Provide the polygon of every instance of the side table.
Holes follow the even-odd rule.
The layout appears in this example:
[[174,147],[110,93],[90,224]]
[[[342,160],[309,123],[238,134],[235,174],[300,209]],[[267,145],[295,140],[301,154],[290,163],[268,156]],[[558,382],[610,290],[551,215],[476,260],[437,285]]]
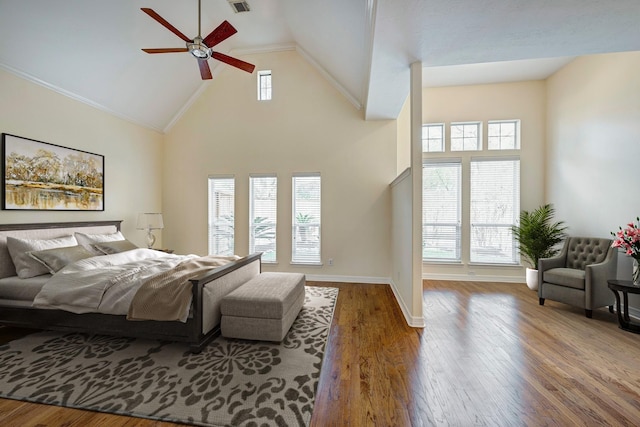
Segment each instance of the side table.
[[[608,280],[608,286],[614,294],[616,299],[616,308],[618,320],[621,329],[636,333],[640,333],[640,324],[630,323],[629,311],[628,296],[629,293],[636,294],[640,294],[640,286],[634,285],[632,281],[628,280]],[[622,292],[623,308],[621,311],[620,294]]]

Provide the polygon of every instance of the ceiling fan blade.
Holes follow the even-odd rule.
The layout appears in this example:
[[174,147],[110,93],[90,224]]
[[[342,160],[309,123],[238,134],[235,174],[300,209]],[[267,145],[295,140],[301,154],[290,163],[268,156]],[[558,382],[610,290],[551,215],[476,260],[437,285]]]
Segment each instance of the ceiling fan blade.
[[229,22],[225,20],[215,29],[211,33],[205,37],[203,41],[206,46],[210,48],[216,45],[225,40],[229,37],[236,33],[237,31]]
[[212,79],[212,76],[210,68],[206,59],[198,59],[198,63],[202,80],[205,80]]
[[188,48],[158,48],[152,49],[154,48],[150,49],[142,49],[144,52],[152,54],[163,53],[173,53],[184,52],[188,52]]
[[167,21],[154,11],[149,8],[141,8],[141,10],[147,14],[166,28],[172,32],[186,42],[191,42],[192,40],[187,37]]
[[218,52],[212,52],[212,57],[220,61],[240,69],[249,73],[251,73],[255,70],[255,65],[248,63],[243,61]]

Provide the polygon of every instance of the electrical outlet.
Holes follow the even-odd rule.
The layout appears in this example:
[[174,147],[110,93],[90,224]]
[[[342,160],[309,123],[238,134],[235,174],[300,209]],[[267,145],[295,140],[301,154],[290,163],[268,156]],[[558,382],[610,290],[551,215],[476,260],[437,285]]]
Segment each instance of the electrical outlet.
[[328,265],[331,266],[333,265],[333,259],[331,258],[329,259],[328,260]]

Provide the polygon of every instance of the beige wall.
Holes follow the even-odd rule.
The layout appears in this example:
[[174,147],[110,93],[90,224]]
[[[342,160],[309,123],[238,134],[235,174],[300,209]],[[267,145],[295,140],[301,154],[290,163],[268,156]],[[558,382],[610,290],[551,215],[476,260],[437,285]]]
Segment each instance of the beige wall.
[[0,69],[0,132],[7,133],[98,154],[105,155],[105,211],[84,212],[80,211],[0,211],[0,223],[16,223],[123,219],[123,232],[128,239],[141,246],[145,244],[144,234],[134,228],[137,212],[153,211],[161,209],[161,190],[162,175],[161,164],[163,135],[123,120],[16,76]]
[[401,110],[397,120],[397,161],[396,171],[399,176],[406,168],[411,168],[411,112],[409,99],[408,97]]
[[[215,77],[203,94],[168,134],[165,148],[163,211],[169,225],[165,230],[166,243],[180,252],[207,253],[207,179],[208,175],[233,174],[236,178],[236,254],[248,253],[248,178],[250,173],[278,173],[278,265],[265,266],[265,270],[303,271],[307,274],[388,282],[390,271],[390,184],[396,176],[396,121],[363,121],[362,112],[356,109],[295,51],[246,56],[242,59],[257,65],[256,70],[271,69],[273,74],[273,101],[263,102],[256,101],[256,72],[252,75],[228,68]],[[291,267],[291,177],[293,172],[321,172],[322,179],[322,267]],[[333,267],[326,264],[329,257],[335,261]]]
[[[567,222],[570,234],[606,237],[640,215],[640,195],[637,188],[640,178],[640,52],[631,52],[588,56],[576,59],[548,80],[548,148],[546,158],[546,185],[547,199],[556,206],[558,217]],[[619,256],[618,277],[629,279],[631,274],[631,263],[627,256]],[[635,306],[640,308],[640,301],[636,300]]]
[[[483,121],[483,131],[486,147],[486,124],[488,120],[521,119],[521,209],[532,210],[544,202],[543,186],[545,130],[545,82],[541,81],[526,82],[438,88],[424,88],[423,93],[423,123],[445,123],[446,137],[450,137],[449,126],[451,122],[470,121]],[[431,263],[423,265],[423,277],[462,280],[493,280],[522,281],[524,277],[523,267],[496,267],[468,264],[469,251],[465,247],[469,234],[468,219],[463,211],[463,243],[462,264],[455,265]],[[467,158],[478,154],[474,152],[439,153],[430,156],[448,158],[460,157]],[[463,164],[463,181],[468,189],[469,175]],[[463,206],[469,206],[469,191],[463,193]]]

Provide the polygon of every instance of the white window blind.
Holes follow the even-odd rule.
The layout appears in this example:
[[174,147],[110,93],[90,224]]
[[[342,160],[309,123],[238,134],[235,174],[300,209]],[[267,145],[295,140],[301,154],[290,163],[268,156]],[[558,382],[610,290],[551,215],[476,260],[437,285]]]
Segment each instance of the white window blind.
[[451,140],[451,151],[474,151],[481,150],[482,147],[481,142],[482,140],[481,135],[481,122],[470,122],[468,123],[451,123],[451,132],[450,136]]
[[510,120],[508,121],[492,121],[488,122],[488,150],[497,150],[520,149],[520,120]]
[[440,123],[441,124],[426,124],[422,126],[422,147],[423,152],[444,152],[444,124]]
[[292,238],[292,263],[311,264],[317,264],[321,263],[320,240],[321,232],[321,178],[319,174],[295,174],[292,179],[293,206],[292,213],[293,217]]
[[274,174],[270,176],[250,176],[250,222],[249,226],[250,232],[250,253],[258,252],[262,252],[262,262],[268,263],[272,263],[276,262],[276,240],[277,218],[277,178]]
[[512,234],[511,227],[516,224],[520,209],[520,160],[516,158],[505,157],[499,159],[477,158],[471,159],[470,170],[470,217],[471,225],[470,262],[488,263],[518,264],[517,248]]
[[235,197],[235,181],[234,177],[209,177],[208,182],[208,192],[209,196],[208,211],[208,228],[209,254],[226,255],[232,255],[234,252],[234,219]]
[[462,181],[461,165],[459,161],[435,162],[424,162],[423,167],[423,207],[422,211],[423,225],[423,231],[422,256],[424,261],[461,261],[461,203]]
[[271,70],[262,70],[258,72],[258,100],[272,100],[272,75]]

